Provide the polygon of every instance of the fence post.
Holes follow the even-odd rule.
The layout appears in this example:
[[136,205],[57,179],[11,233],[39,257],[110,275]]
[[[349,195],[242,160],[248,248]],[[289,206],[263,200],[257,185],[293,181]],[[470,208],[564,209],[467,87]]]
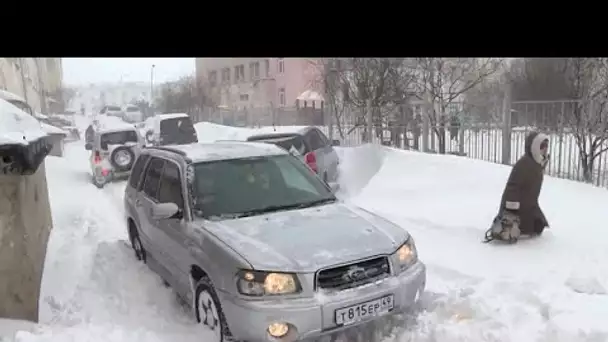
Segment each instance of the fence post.
[[371,143],[373,142],[373,135],[372,131],[373,127],[372,118],[373,120],[372,112],[371,99],[367,99],[366,104],[366,115],[367,135],[366,137],[368,141],[366,142]]
[[428,114],[430,104],[429,102],[425,101],[421,107],[421,113],[420,113],[422,120],[422,151],[425,152],[429,152],[429,135],[430,131],[429,126],[429,112]]
[[511,119],[512,115],[511,110],[511,84],[507,83],[505,94],[503,101],[503,116],[502,120],[503,125],[502,130],[502,164],[509,165],[511,164],[511,147],[512,143],[511,132]]
[[459,151],[459,155],[463,156],[465,153],[465,146],[464,142],[465,134],[464,135],[465,129],[465,124],[462,116],[460,119],[459,117],[460,122],[458,135]]

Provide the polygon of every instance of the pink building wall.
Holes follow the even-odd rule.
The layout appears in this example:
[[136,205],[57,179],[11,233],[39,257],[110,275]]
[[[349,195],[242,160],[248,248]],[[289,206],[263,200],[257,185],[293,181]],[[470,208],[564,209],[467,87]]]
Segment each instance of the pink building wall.
[[[197,77],[206,79],[210,71],[217,71],[218,77],[221,73],[221,69],[229,67],[232,72],[236,66],[241,64],[245,66],[245,80],[237,83],[231,78],[230,85],[218,85],[218,87],[233,94],[225,105],[261,107],[267,106],[272,102],[275,106],[279,106],[279,89],[285,88],[285,107],[295,107],[296,98],[306,90],[313,90],[322,94],[322,83],[320,79],[321,72],[316,59],[300,58],[284,58],[284,72],[279,72],[279,58],[196,58]],[[253,62],[260,62],[260,80],[252,81],[249,76],[249,65]],[[249,104],[234,99],[245,93],[249,95]],[[269,60],[269,72],[266,78],[265,59]]]

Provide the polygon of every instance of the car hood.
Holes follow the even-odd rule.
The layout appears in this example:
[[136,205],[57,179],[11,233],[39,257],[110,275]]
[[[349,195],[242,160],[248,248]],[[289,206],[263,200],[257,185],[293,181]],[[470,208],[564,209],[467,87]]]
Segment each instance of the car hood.
[[335,203],[326,205],[299,210],[283,211],[245,218],[212,222],[206,221],[205,227],[216,236],[246,259],[254,269],[271,271],[276,270],[292,272],[313,272],[321,268],[376,255],[393,253],[410,236],[404,229],[383,218],[363,209],[344,203]]

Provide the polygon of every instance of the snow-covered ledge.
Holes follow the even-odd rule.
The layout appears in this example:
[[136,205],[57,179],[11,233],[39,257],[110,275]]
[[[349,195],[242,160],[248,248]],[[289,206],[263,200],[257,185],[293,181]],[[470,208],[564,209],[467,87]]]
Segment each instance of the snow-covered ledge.
[[48,136],[36,119],[4,100],[0,100],[0,318],[20,319],[38,322],[38,306],[40,287],[48,239],[52,227],[52,223],[45,169],[43,161],[50,151]]

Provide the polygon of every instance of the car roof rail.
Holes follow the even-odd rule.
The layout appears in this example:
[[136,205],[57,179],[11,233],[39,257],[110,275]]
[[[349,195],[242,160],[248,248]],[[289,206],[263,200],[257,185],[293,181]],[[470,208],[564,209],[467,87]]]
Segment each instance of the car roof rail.
[[187,157],[187,153],[181,150],[175,148],[164,146],[151,146],[146,148],[150,149],[154,149],[169,152],[173,153],[178,154],[184,157]]

